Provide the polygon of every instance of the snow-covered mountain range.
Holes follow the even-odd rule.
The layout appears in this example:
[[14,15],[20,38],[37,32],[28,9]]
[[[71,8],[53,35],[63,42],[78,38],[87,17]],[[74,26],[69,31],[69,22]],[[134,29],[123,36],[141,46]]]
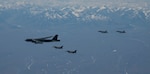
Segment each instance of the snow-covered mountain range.
[[1,4],[0,7],[0,24],[17,24],[21,25],[34,24],[38,25],[51,24],[64,24],[73,22],[76,23],[81,22],[85,23],[103,24],[107,24],[109,23],[117,25],[122,24],[120,25],[129,24],[134,24],[139,25],[143,24],[148,25],[150,22],[150,9],[148,8],[136,7],[138,8],[122,7],[118,7],[102,6],[98,7],[100,6],[74,6],[52,7],[44,7],[35,5],[31,3],[27,3],[23,2],[22,3],[18,2],[20,3],[10,4],[5,4],[7,5]]

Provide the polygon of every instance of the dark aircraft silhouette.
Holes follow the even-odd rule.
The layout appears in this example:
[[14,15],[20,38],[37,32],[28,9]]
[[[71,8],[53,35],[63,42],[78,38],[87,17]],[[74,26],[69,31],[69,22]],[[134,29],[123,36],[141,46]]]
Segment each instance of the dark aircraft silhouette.
[[104,31],[97,31],[103,33],[108,33],[108,31],[106,30]]
[[27,39],[24,41],[28,42],[31,42],[37,44],[42,44],[44,42],[59,42],[61,40],[58,40],[58,35],[57,34],[51,39],[47,39],[52,37],[52,36],[41,38],[31,39]]
[[58,47],[60,46],[53,46],[54,48],[59,49],[63,49],[63,46]]
[[115,32],[122,33],[126,33],[124,30],[122,31],[117,31]]
[[68,50],[65,52],[72,53],[76,53],[78,51],[76,50],[72,51]]

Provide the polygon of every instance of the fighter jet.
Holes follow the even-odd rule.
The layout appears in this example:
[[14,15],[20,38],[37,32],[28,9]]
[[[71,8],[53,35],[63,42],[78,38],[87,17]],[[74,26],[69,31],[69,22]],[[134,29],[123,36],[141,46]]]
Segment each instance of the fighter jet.
[[122,33],[126,33],[124,30],[122,31],[117,31],[115,32]]
[[28,42],[31,42],[37,44],[42,44],[44,42],[59,42],[61,40],[58,40],[58,35],[57,34],[51,39],[47,39],[49,38],[53,37],[52,36],[40,38],[32,39],[27,39],[24,41]]
[[54,48],[59,49],[63,49],[63,46],[53,46]]
[[108,31],[106,30],[104,31],[97,31],[103,33],[108,33]]
[[78,50],[74,50],[72,51],[68,50],[65,52],[72,53],[76,53],[77,51]]

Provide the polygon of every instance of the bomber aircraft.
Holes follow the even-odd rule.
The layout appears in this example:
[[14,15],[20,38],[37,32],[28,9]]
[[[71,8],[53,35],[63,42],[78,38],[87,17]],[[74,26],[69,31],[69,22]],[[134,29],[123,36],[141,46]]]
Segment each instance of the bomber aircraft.
[[[37,44],[42,44],[44,42],[59,42],[61,40],[58,40],[58,36],[57,33],[54,37],[52,36],[40,38],[31,39],[27,39],[24,41],[29,42],[31,42]],[[50,38],[53,37],[52,39],[47,39]]]

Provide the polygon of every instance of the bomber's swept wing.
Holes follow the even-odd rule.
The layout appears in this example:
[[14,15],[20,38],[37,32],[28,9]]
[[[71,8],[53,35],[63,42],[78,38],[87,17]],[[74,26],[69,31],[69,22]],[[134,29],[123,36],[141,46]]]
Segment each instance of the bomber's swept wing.
[[33,39],[35,40],[44,40],[52,37],[54,36],[49,36],[48,37],[38,38]]

